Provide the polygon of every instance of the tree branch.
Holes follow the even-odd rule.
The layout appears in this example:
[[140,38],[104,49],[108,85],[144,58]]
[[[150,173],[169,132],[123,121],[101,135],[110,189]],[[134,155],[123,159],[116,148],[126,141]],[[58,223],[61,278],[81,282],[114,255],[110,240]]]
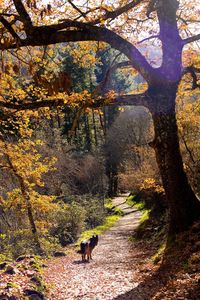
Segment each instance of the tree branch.
[[20,43],[21,40],[20,39],[16,32],[14,30],[10,23],[2,16],[0,16],[0,21],[9,32],[18,43]]
[[184,46],[185,44],[186,46],[186,44],[194,42],[200,40],[200,34],[198,34],[196,35],[185,39],[184,38],[182,42]]
[[15,7],[20,17],[20,19],[24,25],[25,31],[29,32],[33,25],[32,26],[32,22],[31,19],[24,6],[21,0],[13,0]]
[[100,83],[95,90],[95,92],[93,93],[100,94],[101,94],[101,90],[104,88],[105,91],[105,87],[108,80],[110,76],[116,69],[120,68],[129,67],[131,66],[130,61],[122,61],[124,62],[117,63],[113,65],[110,66],[107,70],[105,75],[103,79]]
[[8,166],[4,165],[0,165],[0,167],[1,171],[3,169],[12,169]]
[[8,109],[12,109],[17,111],[28,110],[36,109],[44,107],[48,107],[50,108],[54,107],[63,106],[64,104],[64,100],[62,99],[58,99],[54,100],[44,100],[32,102],[28,102],[20,104],[10,103],[11,102],[0,101],[0,107]]
[[138,44],[140,44],[151,39],[155,39],[161,37],[158,35],[154,35],[156,36],[151,36],[144,39],[138,42]]
[[183,71],[183,75],[188,74],[186,73],[190,73],[192,78],[192,90],[197,89],[195,88],[200,88],[200,85],[196,82],[198,82],[198,78],[196,74],[196,73],[200,73],[200,69],[193,66],[188,66],[190,67],[186,67]]
[[104,21],[108,19],[112,19],[112,20],[116,18],[122,14],[129,11],[130,10],[135,7],[143,1],[144,0],[134,0],[127,4],[121,7],[120,7],[114,11],[112,11],[104,10],[106,11],[104,16],[93,21],[92,24],[94,25],[99,23],[103,20]]
[[[102,96],[97,99],[94,103],[90,104],[89,103],[85,105],[85,107],[96,108],[100,107],[106,104],[106,105],[115,105],[124,106],[122,105],[129,106],[136,105],[148,107],[148,97],[146,93],[140,93],[142,94],[121,95],[114,98],[110,104],[107,103],[107,98]],[[32,110],[45,107],[53,108],[54,107],[62,106],[66,105],[65,100],[63,99],[57,99],[53,100],[44,100],[32,102],[28,102],[20,104],[13,103],[2,101],[0,101],[0,107],[7,109],[19,111],[28,110]]]
[[[46,45],[66,42],[87,41],[102,41],[107,43],[128,57],[132,66],[149,82],[154,74],[157,78],[156,70],[150,65],[146,59],[135,46],[115,33],[106,28],[102,27],[94,26],[89,24],[76,21],[66,21],[60,24],[41,26],[36,26],[32,27],[32,34],[25,39],[21,41],[21,46],[42,46]],[[0,44],[0,50],[11,49],[19,47],[19,45],[10,43],[9,45]],[[75,27],[75,30],[69,29]],[[66,28],[68,30],[62,30]]]
[[196,163],[194,158],[193,155],[192,151],[190,150],[187,143],[185,138],[183,134],[180,134],[181,138],[182,139],[186,149],[188,153],[190,158],[194,165]]
[[72,0],[68,0],[68,1],[73,8],[78,12],[80,13],[80,15],[86,19],[87,19],[87,13],[82,12],[73,2]]
[[117,96],[112,102],[111,105],[113,104],[119,106],[141,106],[148,107],[148,97],[146,93],[144,92],[145,93],[138,94],[134,94]]

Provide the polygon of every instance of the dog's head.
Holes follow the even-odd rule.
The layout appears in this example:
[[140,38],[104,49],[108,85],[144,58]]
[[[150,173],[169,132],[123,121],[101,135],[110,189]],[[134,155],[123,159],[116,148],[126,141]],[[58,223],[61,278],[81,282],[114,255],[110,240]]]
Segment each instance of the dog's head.
[[98,235],[93,235],[92,238],[91,238],[95,246],[96,245],[98,244]]

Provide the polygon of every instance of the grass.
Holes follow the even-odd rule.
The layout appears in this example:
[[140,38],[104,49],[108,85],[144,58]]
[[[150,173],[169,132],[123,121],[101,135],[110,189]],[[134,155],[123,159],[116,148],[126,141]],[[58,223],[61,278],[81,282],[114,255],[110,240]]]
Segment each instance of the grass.
[[137,200],[137,202],[134,200],[136,196],[137,195],[132,195],[128,197],[126,201],[128,205],[133,206],[139,210],[143,210],[145,209],[145,205],[143,201],[138,202]]
[[77,242],[76,241],[76,245],[79,245],[81,241],[85,240],[89,238],[94,235],[99,235],[101,234],[111,227],[115,225],[115,224],[124,214],[124,212],[119,208],[114,206],[112,202],[112,199],[107,199],[105,205],[105,207],[110,215],[106,217],[104,223],[92,229],[84,231],[80,236]]
[[127,203],[128,204],[133,207],[138,208],[136,209],[141,210],[142,214],[140,221],[140,226],[144,223],[149,219],[149,215],[151,210],[145,208],[145,204],[142,200],[138,202],[137,200],[137,202],[134,200],[136,196],[134,195],[132,195],[128,197],[126,201]]
[[[148,220],[149,220],[151,210],[146,208],[145,206],[145,202],[141,200],[137,201],[135,201],[136,195],[132,195],[127,198],[126,203],[132,207],[134,207],[139,210],[140,210],[142,214],[139,222],[139,226],[137,227],[137,231],[143,230],[143,227],[144,229],[146,225]],[[137,240],[137,238],[133,236],[131,236],[130,235],[129,240],[133,242]]]
[[12,258],[10,254],[9,253],[7,254],[0,254],[0,263],[7,261],[12,261]]
[[120,215],[112,215],[107,217],[106,216],[104,224],[98,226],[94,228],[83,232],[78,240],[76,244],[80,244],[80,242],[89,238],[93,235],[97,235],[101,234],[105,231],[111,227],[120,219]]
[[143,209],[142,211],[142,215],[140,219],[140,225],[146,222],[149,218],[150,212],[152,210]]
[[118,207],[115,207],[112,202],[112,199],[108,198],[109,199],[106,199],[104,207],[105,207],[110,214],[119,215],[119,216],[123,216],[124,214],[123,210]]

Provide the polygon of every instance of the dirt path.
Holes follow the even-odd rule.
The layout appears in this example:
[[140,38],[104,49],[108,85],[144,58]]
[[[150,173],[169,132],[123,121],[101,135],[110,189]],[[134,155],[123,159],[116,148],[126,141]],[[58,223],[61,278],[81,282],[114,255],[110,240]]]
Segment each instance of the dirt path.
[[98,245],[93,252],[93,261],[86,263],[82,263],[80,260],[80,255],[76,254],[75,253],[66,257],[54,259],[48,262],[48,267],[44,274],[45,280],[50,288],[49,296],[46,299],[53,300],[71,300],[75,299],[88,300],[105,300],[112,299],[129,291],[136,287],[138,283],[134,281],[134,273],[135,271],[133,267],[134,263],[131,248],[131,244],[128,239],[131,233],[138,225],[140,216],[140,212],[132,208],[125,203],[125,196],[114,198],[113,203],[117,206],[124,210],[125,214],[115,225],[100,236]]

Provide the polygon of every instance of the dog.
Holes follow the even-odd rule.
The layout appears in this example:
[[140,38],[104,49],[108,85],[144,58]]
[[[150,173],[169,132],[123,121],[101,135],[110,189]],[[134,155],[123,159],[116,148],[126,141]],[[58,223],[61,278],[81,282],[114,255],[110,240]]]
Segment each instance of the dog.
[[[94,234],[91,238],[85,241],[82,241],[80,245],[80,250],[79,250],[76,252],[82,255],[82,261],[87,261],[91,260],[92,259],[92,255],[91,255],[93,250],[98,243],[98,235],[94,236]],[[86,259],[87,256],[87,260]]]

